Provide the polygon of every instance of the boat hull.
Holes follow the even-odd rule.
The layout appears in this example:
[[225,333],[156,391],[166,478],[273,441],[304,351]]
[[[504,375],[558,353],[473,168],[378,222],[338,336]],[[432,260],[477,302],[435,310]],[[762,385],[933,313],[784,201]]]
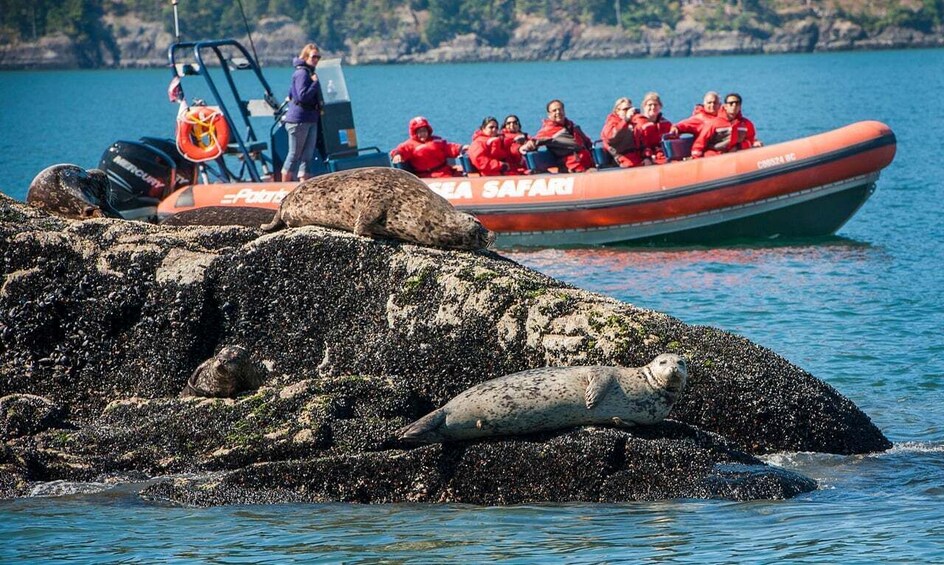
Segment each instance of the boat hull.
[[[813,237],[834,234],[872,194],[881,169],[892,161],[896,148],[895,136],[887,126],[878,122],[861,122],[832,131],[784,143],[710,158],[632,169],[609,169],[590,173],[442,179],[423,179],[432,189],[460,209],[475,214],[486,227],[498,233],[498,246],[600,245],[633,242],[708,244],[727,240]],[[250,183],[219,185],[197,185],[180,190],[163,201],[158,212],[162,216],[202,206],[256,206],[274,209],[295,185],[287,183]]]

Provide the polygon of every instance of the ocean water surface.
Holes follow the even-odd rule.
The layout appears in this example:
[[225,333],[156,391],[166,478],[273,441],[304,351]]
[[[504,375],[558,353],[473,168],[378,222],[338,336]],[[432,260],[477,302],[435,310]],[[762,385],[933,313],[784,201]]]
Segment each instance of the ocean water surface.
[[[779,453],[766,459],[818,480],[819,490],[788,501],[745,503],[681,500],[613,505],[575,504],[493,508],[455,505],[285,505],[197,509],[148,505],[135,497],[140,485],[52,484],[37,486],[34,497],[0,502],[0,563],[11,562],[444,562],[448,561],[687,562],[944,562],[944,265],[944,182],[939,135],[944,126],[938,107],[944,84],[944,50],[679,59],[364,67],[346,68],[361,145],[388,148],[405,138],[408,118],[420,114],[430,119],[437,134],[465,144],[484,115],[519,114],[527,131],[536,131],[547,99],[563,98],[570,116],[593,137],[617,97],[627,95],[638,103],[647,90],[660,91],[668,119],[682,119],[706,89],[740,92],[761,139],[770,143],[812,134],[861,120],[876,119],[889,124],[898,136],[898,155],[879,181],[876,193],[837,236],[806,241],[751,242],[720,247],[629,247],[509,250],[502,252],[518,262],[578,286],[676,316],[687,323],[713,326],[751,338],[829,383],[862,408],[896,445],[886,453],[844,457],[811,453]],[[32,176],[48,165],[65,161],[92,168],[110,142],[147,135],[172,136],[176,108],[166,99],[167,70],[0,72],[0,191],[22,200]],[[281,98],[292,69],[268,68],[265,73]]]

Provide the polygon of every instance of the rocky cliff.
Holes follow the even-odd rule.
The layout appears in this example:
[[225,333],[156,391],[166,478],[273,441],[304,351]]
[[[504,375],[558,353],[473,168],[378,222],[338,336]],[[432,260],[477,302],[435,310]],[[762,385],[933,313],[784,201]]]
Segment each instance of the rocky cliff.
[[[870,32],[855,22],[836,16],[819,16],[812,11],[794,14],[778,27],[748,31],[708,31],[705,25],[691,19],[684,19],[673,27],[662,25],[629,31],[613,26],[590,25],[521,15],[510,40],[505,45],[494,45],[473,33],[463,34],[434,47],[423,45],[419,19],[405,17],[395,37],[373,37],[357,41],[346,40],[344,49],[325,52],[333,56],[342,56],[350,64],[423,63],[489,61],[566,60],[602,58],[692,56],[928,47],[944,47],[944,30],[936,29],[928,32],[893,26]],[[166,50],[174,38],[161,23],[143,21],[133,16],[107,16],[108,40],[97,45],[77,44],[61,34],[50,35],[35,42],[0,42],[0,68],[148,67],[167,65]],[[299,24],[286,17],[273,17],[257,21],[253,37],[260,60],[266,65],[288,65],[301,45],[311,40]]]
[[[690,326],[672,317],[565,285],[490,252],[446,251],[312,227],[267,234],[245,227],[171,227],[116,220],[64,221],[0,196],[0,497],[23,496],[41,481],[136,481],[164,476],[141,493],[147,499],[192,504],[293,501],[445,501],[490,504],[553,501],[617,501],[682,497],[750,499],[789,497],[816,487],[809,479],[762,463],[755,455],[784,450],[849,454],[885,450],[891,444],[861,411],[837,391],[768,350],[715,328]],[[415,448],[397,442],[394,431],[478,382],[529,368],[552,365],[643,365],[661,352],[682,353],[689,361],[689,385],[666,423],[634,429],[592,428]],[[225,345],[242,345],[271,371],[263,387],[236,399],[177,398],[194,368]]]

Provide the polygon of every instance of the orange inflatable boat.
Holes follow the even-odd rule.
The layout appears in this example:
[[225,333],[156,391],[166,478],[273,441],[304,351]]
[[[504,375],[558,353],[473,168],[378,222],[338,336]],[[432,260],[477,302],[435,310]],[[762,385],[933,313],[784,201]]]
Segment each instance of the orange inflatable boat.
[[[499,246],[543,246],[609,244],[628,242],[707,243],[736,239],[812,237],[833,234],[861,207],[873,192],[881,170],[893,161],[897,140],[889,127],[879,122],[865,121],[813,136],[720,156],[630,169],[602,169],[594,172],[487,177],[472,176],[447,179],[423,179],[434,190],[460,209],[475,214],[486,227],[498,233]],[[179,189],[162,200],[157,208],[160,217],[195,208],[213,206],[249,206],[275,209],[296,184],[263,182],[196,184]]]

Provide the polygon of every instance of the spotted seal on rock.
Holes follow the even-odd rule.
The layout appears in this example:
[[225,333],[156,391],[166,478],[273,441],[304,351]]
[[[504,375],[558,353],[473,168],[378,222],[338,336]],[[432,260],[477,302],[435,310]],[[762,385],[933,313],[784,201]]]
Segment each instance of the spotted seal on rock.
[[204,397],[226,397],[233,398],[241,392],[257,389],[267,378],[267,371],[263,365],[253,360],[247,350],[240,346],[227,346],[222,349],[213,357],[205,361],[193,372],[180,396],[185,397],[197,396]]
[[419,443],[433,443],[501,435],[515,435],[587,425],[612,424],[628,426],[659,423],[668,415],[687,382],[687,364],[684,358],[674,354],[661,354],[646,366],[635,368],[601,366],[579,367],[552,367],[529,370],[486,381],[459,394],[442,407],[399,430],[399,439]]
[[33,178],[26,199],[27,204],[59,216],[71,219],[85,219],[99,217],[120,217],[120,214],[107,202],[107,194],[109,183],[106,173],[98,169],[87,170],[79,166],[68,164],[58,164],[46,168]]
[[373,167],[348,170],[316,177],[302,182],[283,200],[272,222],[261,227],[266,231],[274,231],[285,226],[292,227],[315,225],[351,231],[357,235],[387,237],[430,246],[473,250],[485,248],[494,241],[494,234],[482,226],[474,216],[457,210],[444,198],[435,193],[421,180],[407,171],[385,167]]

